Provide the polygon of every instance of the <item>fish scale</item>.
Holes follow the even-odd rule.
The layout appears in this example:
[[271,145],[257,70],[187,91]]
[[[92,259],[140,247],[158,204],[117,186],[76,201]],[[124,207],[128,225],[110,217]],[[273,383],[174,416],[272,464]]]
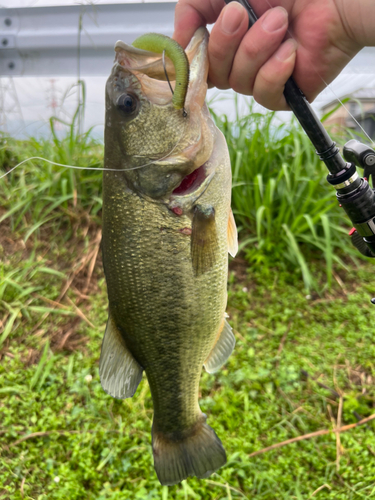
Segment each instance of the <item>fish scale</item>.
[[[227,273],[227,238],[222,238],[217,263],[211,271],[198,279],[194,276],[190,256],[190,239],[179,230],[191,226],[191,220],[187,217],[178,218],[165,207],[146,202],[129,191],[120,173],[105,172],[103,182],[103,199],[104,203],[103,218],[103,250],[110,308],[116,323],[120,325],[130,349],[136,359],[145,370],[151,387],[156,418],[160,421],[159,427],[168,432],[182,428],[188,428],[195,423],[200,414],[197,404],[201,368],[209,353],[225,310],[226,302],[225,284]],[[218,211],[216,217],[218,230],[224,234],[227,229],[227,214]],[[221,183],[220,172],[203,197],[211,198],[216,182]],[[170,378],[170,372],[178,374],[180,384],[176,377]],[[221,287],[223,294],[216,293]],[[184,394],[181,398],[181,386]]]

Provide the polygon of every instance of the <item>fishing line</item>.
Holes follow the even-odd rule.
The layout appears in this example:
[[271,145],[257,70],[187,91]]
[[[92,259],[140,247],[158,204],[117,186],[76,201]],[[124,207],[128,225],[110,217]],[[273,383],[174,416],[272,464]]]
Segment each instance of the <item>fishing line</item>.
[[[175,145],[167,154],[167,155],[158,159],[142,165],[129,168],[121,169],[94,167],[82,167],[70,165],[63,164],[52,161],[42,157],[31,157],[26,159],[19,163],[4,174],[0,176],[0,180],[8,175],[17,168],[23,164],[29,161],[34,160],[39,160],[44,161],[50,164],[67,168],[79,170],[85,170],[108,171],[116,171],[114,172],[128,171],[140,169],[158,162],[169,158],[177,147],[181,141],[186,129],[187,123],[186,123],[183,131],[179,139]],[[12,147],[7,149],[13,149]]]
[[332,87],[324,80],[314,68],[314,69],[323,82],[326,86],[332,93],[338,101],[344,108],[348,113],[349,115],[358,126],[367,138],[371,144],[375,145],[374,141],[372,139],[361,125],[352,114],[342,101],[334,91]]
[[[312,67],[316,74],[321,80],[325,86],[327,88],[330,90],[336,99],[340,104],[346,110],[349,115],[358,126],[370,142],[371,144],[375,144],[374,142],[361,125],[352,114],[342,101],[338,96],[333,89],[330,84],[327,83],[317,70],[313,63]],[[288,28],[287,32],[291,38],[292,39],[299,45],[300,45],[298,41],[293,35],[289,29]],[[275,8],[271,4],[269,0],[264,0],[268,5],[271,9]]]

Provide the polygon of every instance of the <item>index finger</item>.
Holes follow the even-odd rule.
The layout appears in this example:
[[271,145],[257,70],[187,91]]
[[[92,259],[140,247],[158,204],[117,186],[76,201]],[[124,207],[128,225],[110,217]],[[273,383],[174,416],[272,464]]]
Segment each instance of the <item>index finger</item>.
[[175,21],[174,25],[175,29],[173,37],[182,47],[186,47],[195,32],[199,27],[214,23],[218,17],[225,4],[224,0],[180,0],[177,4],[175,10]]
[[[186,47],[196,30],[200,27],[209,24],[215,23],[225,5],[224,0],[179,0],[175,9],[175,21],[174,25],[175,29],[173,37],[182,47]],[[257,15],[259,17],[268,9],[278,6],[283,6],[289,13],[295,0],[251,0],[251,4]]]

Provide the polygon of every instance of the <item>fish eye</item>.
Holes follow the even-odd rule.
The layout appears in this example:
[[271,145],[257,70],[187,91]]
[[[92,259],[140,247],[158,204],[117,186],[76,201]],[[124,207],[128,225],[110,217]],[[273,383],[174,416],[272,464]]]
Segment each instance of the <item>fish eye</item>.
[[138,99],[134,96],[131,94],[121,94],[117,100],[116,105],[117,109],[128,115],[133,114],[136,110],[138,106]]

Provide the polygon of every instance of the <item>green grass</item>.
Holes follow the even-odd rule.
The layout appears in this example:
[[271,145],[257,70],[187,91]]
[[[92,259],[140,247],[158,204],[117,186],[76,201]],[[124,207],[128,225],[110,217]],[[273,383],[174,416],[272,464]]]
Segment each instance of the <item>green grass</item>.
[[[268,267],[279,266],[285,269],[299,268],[306,290],[320,291],[331,286],[333,262],[345,269],[349,257],[351,265],[356,264],[358,255],[347,242],[347,234],[350,227],[350,221],[338,206],[334,189],[326,181],[327,171],[325,166],[318,158],[308,138],[295,121],[278,124],[273,113],[262,114],[254,113],[250,106],[248,116],[238,116],[234,122],[229,122],[226,116],[213,116],[226,137],[231,158],[233,177],[232,207],[240,230],[241,247],[249,264]],[[20,229],[26,233],[25,241],[42,226],[47,226],[56,232],[60,230],[62,219],[69,225],[64,228],[67,238],[73,234],[76,226],[83,217],[95,218],[101,209],[101,171],[78,171],[49,164],[41,160],[30,160],[0,181],[0,192],[4,201],[5,212],[0,215],[0,223],[9,218],[13,230]],[[79,114],[78,109],[69,127],[69,133],[61,139],[56,132],[56,119],[50,119],[51,139],[19,141],[3,136],[0,140],[0,161],[5,171],[27,158],[42,157],[58,163],[83,167],[103,167],[103,146],[91,139],[90,132],[81,135],[77,133]],[[315,259],[325,260],[326,278],[322,288],[314,277],[308,262]],[[61,212],[68,217],[61,218]]]
[[224,133],[230,152],[233,176],[232,207],[240,228],[241,246],[249,263],[271,267],[279,265],[299,268],[307,290],[318,289],[318,285],[311,271],[309,262],[312,257],[324,259],[326,264],[327,285],[330,286],[332,281],[332,266],[334,262],[345,268],[341,251],[344,245],[346,254],[353,255],[351,248],[347,249],[345,243],[350,226],[350,222],[343,210],[339,208],[334,189],[326,181],[327,169],[317,156],[308,137],[293,119],[290,123],[281,123],[275,119],[275,113],[254,113],[251,104],[248,115],[242,116],[237,110],[237,119],[231,123],[225,115],[221,117],[215,116],[216,123]]
[[[347,246],[342,224],[346,225],[325,178],[326,173],[301,131],[293,124],[276,128],[271,123],[272,115],[254,115],[233,125],[224,119],[219,121],[228,141],[234,173],[233,201],[245,259],[235,261],[230,275],[228,311],[237,336],[237,347],[225,367],[216,376],[202,374],[200,406],[227,449],[228,464],[206,480],[189,479],[174,487],[160,487],[153,469],[150,436],[152,417],[152,401],[145,377],[132,400],[118,401],[105,394],[100,385],[98,373],[100,346],[107,314],[105,281],[100,261],[91,280],[90,267],[95,260],[100,237],[101,172],[74,172],[37,161],[25,164],[0,181],[0,445],[0,500],[61,500],[157,500],[312,499],[352,500],[375,497],[375,421],[342,434],[339,450],[334,433],[293,444],[250,458],[252,452],[282,441],[336,425],[342,394],[342,426],[375,413],[375,354],[373,326],[374,309],[369,300],[375,293],[372,264],[366,263],[353,270],[349,260],[339,260]],[[91,140],[89,135],[78,136],[74,121],[67,137],[60,139],[51,120],[51,141],[1,139],[0,162],[5,171],[29,156],[41,156],[57,162],[83,166],[101,165],[102,146]],[[67,281],[71,283],[64,296]]]
[[[64,220],[70,228],[63,228],[70,237],[74,223],[87,215],[93,218],[102,209],[101,186],[102,172],[93,170],[76,170],[54,165],[39,159],[31,159],[0,180],[0,191],[3,202],[4,213],[0,215],[0,223],[9,218],[13,230],[19,229],[27,231],[25,240],[42,226],[46,224],[57,232],[60,228],[61,212],[65,215]],[[69,132],[61,138],[56,131],[56,123],[61,121],[54,118],[50,119],[51,138],[38,139],[32,138],[24,141],[18,141],[0,134],[0,163],[3,167],[0,172],[8,171],[18,163],[30,158],[39,157],[59,164],[95,168],[103,166],[103,145],[91,138],[90,130],[83,134],[78,134],[79,107],[70,124],[62,123],[68,126]]]
[[[38,260],[34,254],[25,263],[17,251],[1,264],[3,276],[11,276],[18,286],[6,288],[2,299],[22,302],[22,288],[25,292],[28,315],[24,316],[22,306],[11,330],[3,341],[0,371],[0,499],[112,499],[203,499],[307,499],[323,484],[330,486],[315,494],[315,498],[342,500],[375,497],[375,421],[341,435],[340,469],[336,471],[336,442],[333,434],[303,441],[251,458],[250,453],[275,443],[321,429],[331,429],[337,416],[339,402],[334,391],[344,394],[343,424],[352,423],[375,412],[375,355],[372,306],[368,300],[374,291],[370,266],[343,278],[349,290],[346,295],[339,288],[323,299],[306,297],[297,273],[275,273],[271,279],[263,274],[253,272],[240,282],[233,271],[230,276],[229,307],[230,321],[238,333],[236,349],[224,369],[214,376],[204,373],[201,382],[201,408],[222,440],[228,455],[228,464],[207,480],[188,479],[183,484],[168,488],[159,486],[152,464],[150,437],[153,404],[145,378],[132,400],[118,401],[105,394],[99,383],[98,363],[107,310],[105,285],[101,266],[96,273],[97,282],[86,301],[80,306],[94,328],[83,321],[76,327],[76,337],[88,339],[72,352],[59,349],[58,344],[72,321],[73,308],[65,310],[65,315],[51,314],[34,330],[46,311],[38,308],[37,296],[57,300],[63,280],[61,274],[61,261],[78,258],[70,249],[57,251],[58,241],[52,246],[50,258],[59,255],[59,262]],[[78,300],[73,289],[67,292],[73,301]],[[46,266],[57,274],[38,272]],[[362,285],[356,289],[349,283],[354,279]],[[45,433],[24,439],[33,433]],[[30,352],[36,356],[30,363]],[[316,267],[315,275],[323,273]]]
[[[7,210],[0,218],[0,222],[9,217],[13,230],[27,226],[27,231],[35,231],[42,225],[52,221],[51,225],[58,229],[58,220],[62,212],[68,215],[67,221],[74,221],[85,212],[94,215],[101,209],[101,172],[89,171],[80,172],[56,166],[37,159],[29,161],[0,181],[2,191],[5,201],[4,206]],[[8,139],[3,139],[3,148],[10,146],[6,151],[10,153],[16,152],[19,163],[27,158],[40,157],[62,164],[82,166],[102,165],[100,158],[102,151],[102,146],[89,139],[78,143],[71,149],[67,138],[57,139],[52,143],[46,139],[37,141],[32,139],[22,143]]]

